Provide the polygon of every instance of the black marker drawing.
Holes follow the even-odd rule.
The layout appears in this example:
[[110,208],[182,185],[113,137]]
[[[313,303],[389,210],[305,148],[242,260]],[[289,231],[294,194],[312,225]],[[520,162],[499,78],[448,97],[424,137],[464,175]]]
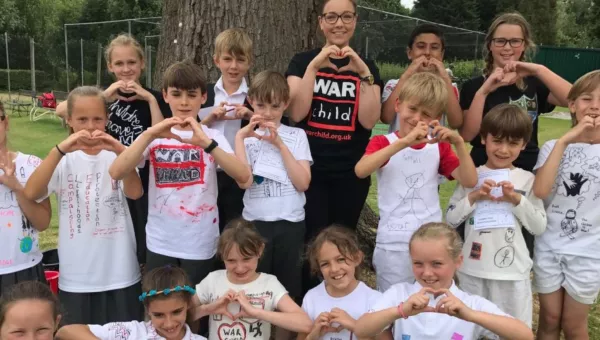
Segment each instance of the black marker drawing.
[[416,220],[417,225],[421,225],[424,221],[419,220],[416,210],[426,210],[431,216],[435,215],[428,209],[427,203],[421,197],[420,193],[420,189],[424,186],[425,182],[424,177],[422,173],[417,173],[412,175],[405,177],[405,182],[409,189],[404,197],[400,196],[401,201],[398,205],[394,210],[408,206],[411,207],[404,214],[397,217],[398,221],[402,219],[409,214],[413,215]]
[[580,195],[582,190],[582,186],[590,179],[583,177],[583,175],[579,173],[570,173],[568,180],[563,175],[562,182],[566,191],[566,197]]
[[573,209],[568,209],[564,219],[561,222],[561,228],[563,231],[563,233],[559,235],[562,237],[568,236],[570,239],[574,239],[574,235],[578,230],[579,229],[577,221],[575,220],[576,216],[576,211]]
[[494,257],[494,264],[499,268],[506,268],[510,266],[514,261],[515,254],[515,250],[513,246],[509,245],[502,248],[497,251]]
[[515,234],[515,230],[512,228],[508,228],[506,231],[505,237],[505,241],[508,243],[513,243],[514,238]]

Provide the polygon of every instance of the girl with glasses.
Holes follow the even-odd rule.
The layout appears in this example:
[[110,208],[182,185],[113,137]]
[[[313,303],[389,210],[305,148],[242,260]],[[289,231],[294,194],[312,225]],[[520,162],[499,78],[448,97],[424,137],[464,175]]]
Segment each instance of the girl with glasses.
[[[291,99],[288,109],[291,119],[297,122],[296,126],[305,130],[314,161],[311,184],[306,193],[306,241],[310,240],[328,225],[339,224],[355,229],[370,186],[370,178],[358,179],[353,171],[368,144],[372,129],[379,120],[381,111],[380,96],[382,84],[377,67],[373,61],[361,58],[349,45],[357,24],[355,0],[325,0],[319,19],[319,25],[327,43],[321,48],[298,53],[291,60],[286,75],[290,90]],[[319,281],[311,281],[308,266],[305,266],[304,292],[317,285]]]
[[[572,85],[554,73],[545,66],[525,61],[535,48],[529,23],[518,13],[507,13],[499,16],[492,23],[486,36],[484,51],[485,66],[483,74],[466,82],[460,92],[460,104],[463,111],[463,121],[459,128],[460,135],[467,141],[471,141],[472,148],[471,155],[476,167],[483,165],[487,162],[487,156],[479,135],[482,119],[493,107],[504,103],[515,104],[524,109],[532,119],[533,127],[531,138],[514,163],[514,166],[531,172],[539,154],[538,139],[538,116],[543,113],[552,112],[556,106],[567,106],[567,95]],[[531,256],[533,256],[533,236],[524,229],[524,237]],[[464,224],[457,231],[464,236]]]

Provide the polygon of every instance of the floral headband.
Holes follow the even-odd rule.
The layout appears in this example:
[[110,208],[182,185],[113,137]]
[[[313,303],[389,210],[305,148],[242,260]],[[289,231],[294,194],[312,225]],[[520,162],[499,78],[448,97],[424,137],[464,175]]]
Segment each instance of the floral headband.
[[152,290],[142,293],[139,297],[139,301],[142,302],[147,298],[161,294],[163,294],[166,296],[174,292],[180,292],[184,291],[189,293],[193,295],[197,292],[192,288],[187,285],[182,286],[184,287],[178,286],[177,286],[173,288],[168,288],[160,291]]

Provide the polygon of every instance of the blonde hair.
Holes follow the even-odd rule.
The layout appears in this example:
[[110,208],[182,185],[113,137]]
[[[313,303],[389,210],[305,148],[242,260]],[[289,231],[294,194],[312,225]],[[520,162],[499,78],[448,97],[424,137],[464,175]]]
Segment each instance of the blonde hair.
[[[414,232],[410,240],[409,247],[409,254],[412,250],[412,245],[414,240],[438,240],[442,239],[447,241],[447,252],[454,262],[462,255],[463,241],[457,231],[445,223],[437,222],[431,222],[421,226],[421,227]],[[453,278],[457,286],[459,285],[459,281],[456,272]]]
[[[494,35],[498,27],[503,24],[512,25],[516,25],[520,27],[522,32],[525,46],[525,50],[518,60],[522,61],[528,59],[535,53],[536,46],[532,38],[531,27],[527,20],[518,12],[511,13],[505,13],[497,16],[490,26],[487,34],[485,38],[485,45],[483,51],[483,55],[485,62],[485,67],[483,73],[486,78],[494,71],[494,59],[490,49]],[[516,84],[520,90],[524,90],[526,86],[523,80],[519,79]]]
[[136,52],[141,62],[144,62],[145,58],[144,57],[144,52],[139,42],[134,38],[130,35],[126,34],[121,34],[112,40],[108,45],[105,50],[105,59],[109,65],[112,61],[112,52],[115,47],[120,46],[129,46],[133,48]]
[[399,93],[398,99],[402,102],[408,100],[415,100],[417,106],[421,106],[431,110],[436,116],[431,118],[438,118],[446,107],[448,99],[448,93],[446,85],[443,79],[439,76],[431,72],[418,72],[411,76],[403,85]]
[[[71,119],[74,104],[77,98],[82,97],[96,97],[101,99],[107,117],[109,112],[108,108],[108,104],[102,90],[97,87],[93,86],[81,86],[72,90],[69,94],[67,98],[67,117]],[[69,134],[73,133],[73,129],[69,126]]]
[[260,102],[272,104],[281,103],[287,103],[290,98],[290,91],[288,83],[283,75],[276,71],[266,70],[268,71],[263,71],[253,77],[251,84],[248,91],[248,98],[259,101]]
[[[569,102],[573,102],[584,93],[590,93],[597,89],[600,85],[600,70],[596,70],[587,73],[578,79],[573,85],[568,94],[567,98]],[[572,127],[578,124],[575,112],[571,112]]]
[[214,56],[217,60],[223,53],[228,53],[236,57],[246,57],[250,63],[253,59],[253,42],[247,33],[243,30],[239,28],[230,28],[218,34],[215,40],[215,51]]

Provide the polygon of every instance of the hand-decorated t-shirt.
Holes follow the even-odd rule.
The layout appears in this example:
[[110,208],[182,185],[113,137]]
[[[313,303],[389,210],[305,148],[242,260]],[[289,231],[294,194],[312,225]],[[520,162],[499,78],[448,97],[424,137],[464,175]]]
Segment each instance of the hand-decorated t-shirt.
[[[133,321],[129,322],[118,322],[101,325],[87,325],[93,335],[101,340],[139,340],[143,339],[154,340],[166,340],[166,338],[160,336],[154,327],[151,322],[146,322]],[[206,340],[206,338],[192,333],[187,323],[185,326],[185,333],[182,340]]]
[[[217,165],[214,158],[200,147],[175,140],[162,138],[152,141],[143,153],[144,159],[139,166],[143,166],[147,159],[150,165],[148,220],[146,227],[147,248],[154,253],[181,259],[200,260],[212,258],[216,252],[216,246],[219,235],[219,217],[217,205],[217,186],[216,171]],[[223,135],[217,131],[202,125],[204,132],[219,144],[219,148],[228,153],[234,153]],[[183,138],[192,138],[192,131],[171,130]]]
[[[117,100],[109,105],[109,117],[106,127],[106,131],[125,146],[130,146],[137,137],[151,126],[152,122],[149,102],[139,99],[138,100],[130,101]],[[156,98],[162,114],[164,118],[173,117],[169,106],[163,99],[162,93],[145,87],[142,87],[149,92]],[[119,91],[119,95],[126,98],[134,95]]]
[[[495,340],[500,339],[497,335],[478,325],[446,314],[438,313],[421,313],[406,319],[400,318],[394,322],[394,340],[438,340],[442,339],[457,340],[477,340],[483,337]],[[423,287],[416,281],[415,283],[399,283],[394,285],[384,293],[372,309],[375,312],[391,308],[397,308],[400,303],[404,302],[412,295],[419,292]],[[453,283],[449,290],[452,294],[463,302],[470,309],[487,313],[510,317],[499,309],[496,305],[482,297],[471,295],[462,291]],[[435,308],[438,302],[446,296],[442,295],[435,298],[430,294],[429,306]]]
[[[560,254],[565,254],[600,259],[600,211],[598,207],[600,200],[600,144],[592,144],[579,143],[569,145],[566,149],[561,160],[555,181],[549,195],[544,201],[547,217],[547,231],[536,237],[535,246],[536,251],[550,251]],[[547,142],[542,146],[535,169],[542,167],[545,163],[556,143],[556,139]]]
[[[303,221],[305,217],[304,205],[306,201],[304,192],[298,192],[289,178],[286,182],[277,181],[258,175],[254,175],[254,179],[251,187],[245,191],[244,198],[243,218],[250,221],[272,221],[285,220],[293,222]],[[271,157],[273,153],[281,154],[279,150],[267,141],[262,141],[254,137],[245,138],[246,155],[249,163],[253,169],[260,157],[261,164],[267,164],[275,170],[287,171],[280,157]],[[305,160],[313,163],[305,131],[301,129],[281,124],[277,129],[278,133],[296,160]],[[259,130],[255,130],[259,134],[265,133]]]
[[58,250],[60,261],[60,273],[59,288],[64,291],[75,293],[88,293],[106,291],[128,287],[140,281],[140,273],[136,253],[136,245],[132,221],[123,188],[123,183],[112,179],[107,170],[117,157],[115,153],[103,150],[98,155],[89,155],[81,151],[75,151],[63,156],[55,170],[48,185],[48,195],[56,193],[58,205],[59,225],[59,243]]
[[[302,307],[313,322],[324,312],[331,312],[332,309],[337,308],[341,309],[350,315],[353,319],[358,320],[363,314],[368,313],[383,294],[373,289],[372,289],[362,282],[359,282],[358,286],[350,293],[343,297],[333,297],[327,293],[324,281],[316,287],[307,292],[303,300]],[[347,329],[344,329],[339,332],[333,333],[325,333],[319,340],[351,340],[356,339],[355,335]]]
[[[196,286],[196,291],[201,304],[208,304],[217,300],[231,290],[238,292],[243,290],[248,298],[251,305],[257,308],[270,311],[276,310],[279,302],[282,297],[287,294],[287,291],[277,279],[274,275],[262,273],[253,281],[247,284],[240,285],[231,283],[227,277],[226,270],[218,270],[212,272]],[[269,340],[271,332],[271,324],[261,320],[243,317],[232,320],[228,317],[223,315],[210,315],[209,328],[209,340]],[[228,306],[228,311],[234,316],[240,312],[241,308],[238,302],[231,302]]]
[[[3,184],[0,184],[0,275],[17,272],[37,265],[42,259],[42,255],[38,247],[39,240],[37,231],[23,214],[19,206],[15,193]],[[18,181],[24,186],[32,173],[41,162],[40,157],[18,153],[15,159],[15,175]],[[1,169],[0,173],[3,174]]]
[[[362,155],[370,137],[370,130],[365,129],[358,120],[359,102],[362,83],[358,74],[351,71],[346,71],[339,73],[330,68],[323,68],[317,73],[311,107],[306,118],[295,126],[306,130],[314,162],[313,171],[325,172],[330,174],[355,178],[354,167]],[[310,62],[320,53],[321,48],[299,53],[293,57],[286,72],[286,77],[293,76],[302,78]],[[373,60],[364,60],[375,79],[375,84],[381,88],[383,84],[380,78],[379,71]]]
[[[494,107],[502,103],[514,104],[524,109],[532,119],[533,129],[531,137],[525,149],[520,154],[513,164],[518,167],[528,171],[532,170],[537,158],[539,150],[538,145],[538,117],[543,113],[551,112],[555,106],[548,102],[549,90],[538,78],[532,77],[527,77],[523,79],[527,87],[522,91],[516,85],[504,86],[487,95],[483,111],[483,117]],[[486,79],[482,76],[478,76],[466,82],[463,86],[460,93],[460,105],[463,110],[469,109],[476,93],[483,84]],[[470,142],[473,147],[471,155],[476,166],[484,165],[487,161],[487,155],[484,147],[481,143],[481,137],[478,135]]]

